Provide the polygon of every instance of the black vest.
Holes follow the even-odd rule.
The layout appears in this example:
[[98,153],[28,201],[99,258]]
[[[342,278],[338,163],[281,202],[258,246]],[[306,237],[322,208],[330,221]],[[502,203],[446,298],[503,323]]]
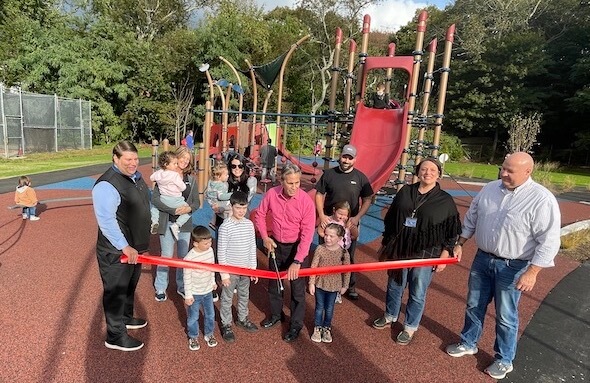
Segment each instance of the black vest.
[[[120,195],[121,201],[116,213],[116,219],[123,234],[127,240],[130,246],[136,249],[140,253],[146,252],[148,248],[150,236],[150,205],[148,188],[142,177],[134,181],[130,178],[119,173],[111,167],[98,179],[96,183],[105,181],[113,185]],[[123,252],[115,248],[103,234],[99,228],[98,232],[97,247],[97,251],[105,252],[113,254],[120,254]]]

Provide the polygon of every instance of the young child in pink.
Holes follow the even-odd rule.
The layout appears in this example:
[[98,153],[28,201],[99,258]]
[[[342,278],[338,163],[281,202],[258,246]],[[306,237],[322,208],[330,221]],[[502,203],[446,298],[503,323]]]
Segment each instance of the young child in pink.
[[[155,181],[159,190],[161,201],[170,208],[178,208],[184,206],[188,206],[182,193],[186,189],[186,185],[178,171],[178,167],[176,155],[170,151],[166,151],[161,154],[158,161],[160,168],[150,176],[150,180]],[[175,239],[178,239],[178,235],[182,226],[191,218],[191,214],[181,214],[175,221],[170,228]],[[152,232],[159,219],[159,211],[155,208],[151,208]]]

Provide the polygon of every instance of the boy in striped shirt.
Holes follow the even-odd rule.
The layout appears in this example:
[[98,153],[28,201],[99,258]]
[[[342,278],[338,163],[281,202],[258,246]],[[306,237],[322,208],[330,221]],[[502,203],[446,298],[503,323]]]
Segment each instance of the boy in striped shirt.
[[[204,340],[209,347],[214,347],[218,344],[213,334],[215,323],[215,317],[212,292],[216,285],[214,276],[214,272],[205,270],[184,268],[183,274],[185,293],[185,304],[187,307],[187,330],[189,338],[189,349],[193,351],[199,350],[200,346],[198,341],[199,329],[199,309],[203,305],[204,319]],[[191,233],[191,237],[193,248],[189,251],[184,260],[205,263],[214,263],[214,254],[211,247],[212,241],[212,237],[210,232],[205,226],[196,226]]]
[[[248,207],[248,195],[242,191],[237,191],[232,194],[230,200],[232,215],[225,220],[219,228],[217,241],[218,259],[218,264],[256,269],[257,263],[254,224],[245,217]],[[258,282],[258,278],[226,273],[221,273],[222,289],[220,303],[221,331],[223,340],[230,343],[235,341],[235,336],[231,327],[233,322],[232,315],[232,305],[234,290],[237,290],[237,309],[238,319],[235,324],[249,332],[254,332],[258,330],[257,326],[248,319],[249,290],[251,281]]]

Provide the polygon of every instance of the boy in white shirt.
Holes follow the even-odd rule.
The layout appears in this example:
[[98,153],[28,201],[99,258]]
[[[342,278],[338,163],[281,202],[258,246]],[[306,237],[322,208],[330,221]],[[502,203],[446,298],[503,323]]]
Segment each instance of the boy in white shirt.
[[[204,339],[209,347],[215,347],[218,343],[213,334],[215,325],[215,316],[212,292],[216,287],[214,272],[205,270],[185,268],[183,272],[185,295],[185,304],[187,307],[187,326],[189,349],[193,351],[199,350],[200,346],[198,340],[200,307],[203,306],[204,320]],[[191,239],[194,247],[189,251],[184,260],[205,263],[215,263],[213,249],[211,248],[212,238],[210,231],[205,226],[196,226],[191,233]]]

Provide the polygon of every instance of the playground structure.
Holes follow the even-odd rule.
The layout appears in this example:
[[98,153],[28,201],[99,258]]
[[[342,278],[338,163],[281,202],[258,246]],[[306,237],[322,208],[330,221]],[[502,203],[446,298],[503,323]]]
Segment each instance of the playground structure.
[[[364,15],[360,51],[357,56],[356,41],[349,39],[348,68],[340,68],[340,57],[342,41],[342,31],[338,28],[336,32],[328,114],[311,116],[282,113],[283,78],[289,59],[298,47],[311,36],[305,36],[291,46],[290,50],[272,62],[255,68],[246,60],[252,82],[253,104],[252,111],[243,111],[243,92],[239,75],[231,63],[221,56],[221,61],[230,66],[236,77],[238,84],[233,84],[225,80],[213,81],[208,71],[209,65],[204,63],[199,69],[206,74],[209,85],[209,99],[206,103],[206,111],[202,143],[199,148],[199,184],[202,189],[207,182],[211,156],[218,158],[232,149],[246,155],[255,165],[259,160],[259,150],[269,137],[276,146],[283,162],[289,161],[299,165],[304,173],[312,174],[312,184],[322,173],[318,168],[328,169],[334,160],[335,148],[351,142],[359,152],[355,166],[367,175],[375,191],[379,190],[389,182],[393,173],[397,170],[397,178],[392,184],[397,188],[406,183],[413,167],[408,166],[413,156],[413,164],[418,164],[424,157],[437,157],[439,146],[455,25],[451,25],[446,32],[442,66],[434,70],[438,40],[433,39],[428,46],[428,60],[421,91],[418,95],[421,64],[424,56],[423,47],[427,16],[426,11],[422,11],[418,18],[415,48],[411,56],[395,56],[395,44],[389,44],[387,56],[367,57],[370,28],[370,15]],[[308,118],[314,122],[308,124],[317,126],[316,120],[325,121],[325,141],[323,158],[316,156],[311,164],[302,160],[286,149],[289,122],[281,123],[281,117]],[[363,102],[368,91],[367,79],[382,71],[385,75],[383,79],[387,94],[391,94],[394,71],[405,73],[407,80],[399,101],[392,101],[390,108],[382,109],[373,108]],[[335,111],[340,72],[345,73],[343,112]],[[440,73],[436,110],[433,115],[428,115],[435,75]],[[277,113],[267,113],[268,102],[273,93],[271,88],[278,75]],[[258,97],[257,82],[268,91],[264,101],[262,112],[257,111]],[[229,108],[232,91],[239,95],[239,110],[232,112]],[[219,91],[222,110],[213,109],[215,98],[214,87]],[[425,131],[433,127],[434,133],[432,142],[425,142]],[[221,115],[221,123],[214,124],[215,112]],[[237,122],[229,123],[229,114],[237,115]],[[359,58],[356,70],[356,83],[354,85],[355,57]],[[274,123],[266,123],[266,116],[276,117]],[[422,102],[420,109],[416,107],[419,96]],[[413,131],[417,139],[411,139]]]

